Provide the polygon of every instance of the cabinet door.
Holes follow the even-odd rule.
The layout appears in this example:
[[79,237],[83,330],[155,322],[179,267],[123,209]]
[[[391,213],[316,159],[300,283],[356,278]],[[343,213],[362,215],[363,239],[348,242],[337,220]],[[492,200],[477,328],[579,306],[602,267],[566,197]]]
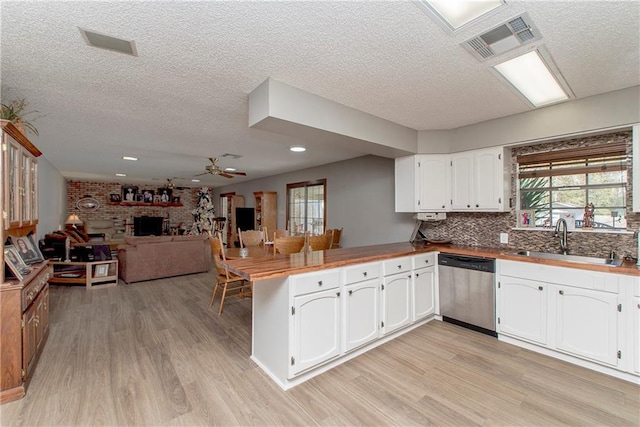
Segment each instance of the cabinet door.
[[634,350],[633,359],[633,370],[636,374],[640,374],[640,297],[634,297],[632,300],[633,304],[631,308],[633,311],[633,325],[631,331],[633,335],[633,352]]
[[370,342],[378,338],[379,334],[379,296],[380,280],[376,279],[363,282],[345,287],[344,304],[343,338],[345,353]]
[[24,380],[28,377],[35,361],[35,356],[37,355],[38,341],[38,334],[37,327],[38,329],[37,306],[35,301],[28,308],[23,315],[24,326],[23,331],[23,362]]
[[556,291],[556,348],[583,357],[617,367],[617,343],[618,295],[609,293],[562,286],[557,286]]
[[334,358],[340,354],[340,292],[336,289],[324,291],[301,296],[294,298],[293,331],[293,354],[291,362],[290,378],[301,372]]
[[35,158],[31,158],[30,165],[30,193],[29,200],[31,211],[30,217],[32,224],[36,224],[38,220],[38,199],[37,195],[38,171],[38,164]]
[[419,320],[433,314],[435,311],[435,266],[421,269],[415,271],[413,275],[413,302],[414,306],[413,313],[413,321]]
[[28,152],[22,151],[21,158],[21,177],[20,182],[21,190],[20,188],[21,224],[24,225],[29,225],[31,222],[32,207],[31,209],[31,175],[30,177],[31,169],[31,159]]
[[418,155],[417,181],[416,186],[418,192],[417,196],[418,210],[430,212],[437,211],[447,211],[450,203],[450,190],[449,167],[450,155]]
[[508,335],[543,345],[547,345],[547,294],[550,285],[524,279],[502,276],[499,281],[497,296],[498,300],[498,322],[497,329],[499,334]]
[[385,277],[383,281],[382,296],[382,335],[387,334],[404,326],[411,322],[411,272],[406,272]]
[[484,210],[500,210],[502,203],[503,173],[502,149],[499,151],[495,149],[488,149],[486,150],[479,150],[474,153],[474,171],[473,188],[474,202],[472,205],[475,209]]
[[12,138],[5,136],[8,147],[8,152],[6,157],[7,163],[5,166],[5,171],[7,175],[5,186],[5,200],[8,219],[6,224],[6,228],[13,228],[19,226],[20,220],[20,195],[21,191],[20,180],[21,176],[20,167],[20,150],[19,146]]
[[471,152],[452,154],[451,159],[451,210],[457,210],[461,211],[472,210],[472,204],[473,200],[472,193],[472,186],[473,168],[474,164],[473,160],[473,156]]

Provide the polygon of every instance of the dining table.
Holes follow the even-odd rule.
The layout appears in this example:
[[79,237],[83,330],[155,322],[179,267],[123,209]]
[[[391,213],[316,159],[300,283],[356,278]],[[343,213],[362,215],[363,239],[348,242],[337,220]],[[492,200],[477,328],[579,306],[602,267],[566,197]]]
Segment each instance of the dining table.
[[238,248],[234,247],[225,249],[225,257],[230,260],[235,259],[257,258],[262,257],[273,254],[273,246],[269,245],[262,246],[248,246],[244,248],[246,251],[246,255],[241,254],[242,248]]

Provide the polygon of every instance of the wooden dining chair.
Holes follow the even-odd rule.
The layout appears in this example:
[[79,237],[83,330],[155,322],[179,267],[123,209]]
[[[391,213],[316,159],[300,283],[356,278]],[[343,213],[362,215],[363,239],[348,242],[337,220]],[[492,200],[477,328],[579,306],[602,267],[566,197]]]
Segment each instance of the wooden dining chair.
[[305,236],[297,236],[277,237],[274,232],[274,254],[279,253],[284,254],[288,254],[297,253],[301,251],[305,245]]
[[333,233],[331,248],[340,248],[341,246],[340,244],[343,228],[341,227],[342,228],[332,229],[332,235]]
[[[241,277],[230,272],[220,264],[220,260],[226,260],[221,233],[216,233],[215,236],[209,235],[212,252],[212,256],[216,272],[216,282],[210,300],[209,306],[212,307],[216,295],[220,293],[221,297],[218,315],[221,315],[225,299],[230,296],[247,297],[252,296],[252,284]],[[228,294],[229,290],[233,293]]]
[[288,230],[278,229],[277,228],[274,232],[275,236],[280,237],[288,237],[289,235],[289,234]]
[[264,234],[262,231],[254,230],[248,230],[242,231],[238,227],[238,232],[240,244],[240,247],[243,248],[247,246],[258,246],[262,244],[264,240]]
[[310,250],[314,251],[323,250],[327,250],[331,248],[333,236],[333,232],[320,235],[308,236],[308,245]]

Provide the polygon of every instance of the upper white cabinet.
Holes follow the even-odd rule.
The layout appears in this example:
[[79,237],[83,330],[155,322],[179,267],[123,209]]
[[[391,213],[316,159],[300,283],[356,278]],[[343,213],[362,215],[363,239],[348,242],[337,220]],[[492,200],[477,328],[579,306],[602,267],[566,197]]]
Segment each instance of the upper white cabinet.
[[[632,163],[634,171],[640,170],[640,125],[635,125],[632,129],[632,145],[633,163]],[[634,212],[640,212],[640,174],[636,173],[633,173],[632,192],[632,206]]]
[[506,159],[504,147],[495,147],[452,154],[450,163],[451,167],[451,211],[505,211],[509,209],[510,157]]
[[425,212],[448,211],[450,202],[450,193],[449,172],[450,156],[446,154],[435,154],[431,155],[416,155],[395,159],[395,212]]

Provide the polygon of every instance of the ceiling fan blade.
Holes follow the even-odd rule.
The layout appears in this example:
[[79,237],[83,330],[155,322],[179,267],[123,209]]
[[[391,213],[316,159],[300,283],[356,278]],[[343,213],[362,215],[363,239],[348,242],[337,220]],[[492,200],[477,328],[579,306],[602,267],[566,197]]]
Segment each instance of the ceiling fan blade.
[[210,162],[213,164],[215,164],[217,162],[217,158],[209,157]]
[[233,178],[233,175],[231,175],[227,173],[221,172],[223,173],[219,173],[218,175],[226,178]]
[[193,176],[195,177],[205,175],[210,174],[210,172],[206,172],[202,173],[199,174]]
[[243,176],[247,176],[247,173],[245,172],[228,172],[231,174]]

